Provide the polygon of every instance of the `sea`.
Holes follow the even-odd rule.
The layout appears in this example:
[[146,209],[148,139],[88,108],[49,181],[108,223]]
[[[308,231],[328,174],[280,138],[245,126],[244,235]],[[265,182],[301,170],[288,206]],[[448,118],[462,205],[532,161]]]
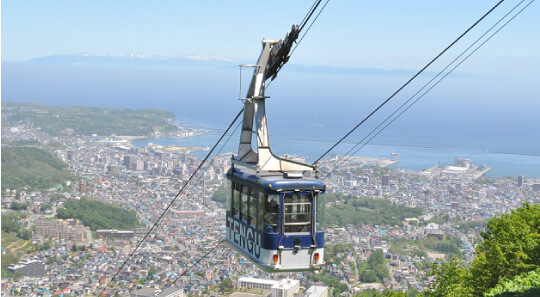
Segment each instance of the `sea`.
[[[491,76],[470,76],[463,74],[448,79],[425,96],[366,144],[363,138],[371,139],[372,131],[418,90],[429,77],[421,77],[364,122],[344,142],[329,153],[343,155],[361,141],[360,150],[353,149],[355,156],[393,159],[392,153],[399,153],[399,161],[394,167],[409,170],[420,170],[440,164],[453,164],[456,158],[468,158],[476,165],[485,165],[493,169],[486,175],[497,177],[523,175],[529,178],[540,178],[540,104],[538,100],[539,87],[534,84],[509,88],[507,84],[497,84]],[[152,108],[170,110],[182,125],[207,130],[208,134],[185,138],[140,139],[133,142],[137,147],[150,143],[180,146],[212,147],[242,107],[241,96],[248,82],[243,75],[241,86],[237,68],[203,69],[179,69],[172,67],[142,67],[79,65],[41,65],[2,62],[2,100],[19,102],[34,101],[49,105],[64,106],[79,105],[129,109]],[[286,154],[306,157],[308,162],[314,161],[327,151],[333,144],[366,118],[382,102],[409,77],[402,75],[357,75],[334,73],[287,72],[285,68],[276,81],[267,88],[267,113],[272,150],[279,155]],[[221,144],[216,149],[221,153],[236,152],[238,145],[237,129],[225,145]],[[193,154],[203,158],[209,151],[200,151]]]
[[[474,165],[483,165],[493,168],[485,175],[494,177],[507,176],[513,177],[521,175],[531,178],[540,178],[540,156],[514,153],[493,151],[472,147],[422,146],[415,146],[385,143],[373,143],[365,144],[361,142],[359,146],[355,143],[347,141],[330,152],[326,157],[334,155],[352,155],[362,157],[395,159],[394,153],[398,154],[400,161],[390,167],[416,171],[423,170],[438,165],[449,165],[454,164],[456,158],[462,158],[471,159]],[[333,141],[310,139],[297,139],[282,137],[275,137],[270,139],[273,151],[278,155],[289,155],[305,157],[308,162],[313,162],[333,146]],[[150,143],[171,146],[203,147],[207,150],[193,152],[192,154],[203,159],[210,151],[222,134],[211,133],[187,138],[152,138],[138,139],[131,142],[136,146],[144,146]],[[235,133],[231,138],[229,133],[216,148],[212,154],[236,152],[238,148],[239,134]]]

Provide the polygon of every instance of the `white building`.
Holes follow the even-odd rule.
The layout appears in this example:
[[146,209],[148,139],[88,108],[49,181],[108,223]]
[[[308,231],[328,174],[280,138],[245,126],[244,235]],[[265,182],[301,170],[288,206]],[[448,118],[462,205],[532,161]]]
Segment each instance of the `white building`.
[[295,294],[299,292],[300,284],[301,283],[297,280],[285,279],[274,285],[271,289],[271,296],[274,297],[293,297],[294,295]]
[[329,288],[326,286],[320,286],[312,285],[306,292],[306,297],[328,297],[329,293]]
[[279,281],[270,280],[253,278],[249,277],[242,277],[238,279],[238,287],[241,288],[250,288],[267,290],[271,290],[273,286],[279,284]]
[[464,174],[468,169],[467,167],[449,166],[448,166],[441,172],[443,175],[452,176],[459,176]]
[[156,297],[184,297],[186,296],[182,288],[174,287],[170,287],[160,292]]
[[27,259],[20,262],[16,264],[12,264],[7,267],[7,270],[13,273],[19,273],[25,276],[35,277],[40,276],[42,276],[45,272],[45,265],[43,262],[36,260],[31,259]]

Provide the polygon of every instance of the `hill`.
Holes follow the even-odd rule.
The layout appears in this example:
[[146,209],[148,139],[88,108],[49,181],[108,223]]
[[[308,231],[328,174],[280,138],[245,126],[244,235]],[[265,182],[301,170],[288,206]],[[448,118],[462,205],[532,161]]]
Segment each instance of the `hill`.
[[173,113],[164,110],[146,109],[140,110],[103,108],[79,106],[65,107],[47,106],[35,103],[22,103],[2,102],[2,126],[7,127],[16,123],[29,121],[35,126],[48,133],[54,136],[59,135],[73,134],[80,135],[89,135],[96,134],[102,136],[107,136],[112,134],[121,135],[146,136],[154,132],[169,132],[176,131],[177,127],[169,122],[175,118]]
[[138,216],[134,210],[126,210],[118,206],[108,203],[88,198],[83,198],[79,200],[71,199],[63,203],[63,207],[57,210],[57,217],[63,219],[75,218],[80,220],[84,225],[89,227],[93,231],[100,229],[107,229],[130,230],[140,225]]
[[65,163],[48,152],[37,148],[27,147],[2,147],[1,164],[2,174],[1,178],[2,184],[2,192],[6,189],[17,189],[27,185],[32,189],[44,189],[52,187],[58,184],[63,184],[66,180],[70,180],[72,177],[68,172],[64,171]]
[[323,224],[327,226],[342,226],[348,224],[369,224],[382,225],[386,224],[393,225],[401,225],[405,218],[417,217],[422,215],[422,210],[418,208],[413,208],[393,203],[389,200],[338,194],[325,194],[322,197],[326,204],[325,208],[319,216],[323,216]]

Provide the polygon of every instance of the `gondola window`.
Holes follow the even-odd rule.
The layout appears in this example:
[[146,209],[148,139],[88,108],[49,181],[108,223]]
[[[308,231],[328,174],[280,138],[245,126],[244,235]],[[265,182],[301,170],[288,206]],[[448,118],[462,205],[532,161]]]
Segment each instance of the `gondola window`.
[[257,220],[257,209],[258,199],[257,194],[258,194],[255,190],[251,189],[250,188],[249,199],[249,224],[254,227],[257,227],[256,218]]
[[279,196],[277,195],[266,195],[266,200],[265,198],[266,203],[265,208],[265,217],[264,215],[266,230],[264,231],[270,231],[274,233],[278,233],[279,207]]
[[232,183],[234,184],[233,197],[233,214],[236,219],[239,219],[240,217],[240,210],[241,188],[242,186],[241,185],[237,183]]
[[310,232],[311,224],[311,210],[312,206],[311,197],[311,193],[286,193],[284,197],[285,214],[284,215],[284,232],[289,233]]
[[247,223],[248,221],[248,190],[249,188],[245,186],[242,186],[241,199],[241,220]]

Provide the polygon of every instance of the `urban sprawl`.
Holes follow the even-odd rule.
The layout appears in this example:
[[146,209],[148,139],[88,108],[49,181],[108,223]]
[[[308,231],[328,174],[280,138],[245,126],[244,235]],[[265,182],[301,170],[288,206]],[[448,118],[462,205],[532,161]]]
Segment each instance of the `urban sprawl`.
[[[399,161],[397,154],[386,159],[349,158],[337,169],[332,168],[341,159],[338,155],[322,161],[318,167],[323,177],[326,173],[327,195],[338,194],[385,199],[397,204],[421,209],[423,213],[417,217],[406,218],[398,225],[353,224],[324,227],[326,246],[339,246],[320,272],[288,273],[271,274],[263,272],[225,244],[220,245],[201,261],[196,263],[225,237],[225,206],[211,199],[217,190],[228,185],[225,174],[230,166],[231,153],[219,155],[207,163],[173,204],[152,231],[145,236],[202,161],[187,151],[152,144],[142,147],[132,146],[130,137],[113,136],[103,137],[64,136],[52,138],[29,124],[2,130],[2,138],[9,141],[34,139],[43,144],[54,140],[65,146],[54,151],[55,155],[68,164],[68,171],[81,179],[45,191],[7,190],[2,198],[2,212],[8,212],[13,201],[27,204],[26,215],[18,224],[32,231],[31,240],[39,245],[51,241],[50,248],[30,253],[19,252],[22,261],[7,268],[18,277],[2,279],[2,295],[68,296],[93,295],[147,296],[222,295],[224,286],[228,286],[229,294],[254,294],[262,296],[331,296],[336,288],[325,283],[318,276],[324,275],[339,280],[342,296],[349,296],[366,289],[427,290],[432,279],[429,274],[430,264],[457,254],[467,261],[471,261],[482,227],[459,228],[465,222],[480,222],[520,206],[527,201],[540,203],[540,181],[521,176],[515,177],[487,178],[483,175],[490,168],[473,164],[474,160],[456,158],[455,164],[435,167],[418,172],[386,167]],[[92,231],[76,219],[60,220],[54,216],[66,200],[90,197],[134,210],[140,218],[142,226],[129,230],[112,229]],[[367,283],[361,281],[358,263],[365,262],[377,251],[382,251],[389,274],[379,282]],[[458,251],[433,250],[417,254],[414,247],[391,248],[398,243],[428,239],[442,241],[452,237],[459,241]],[[189,137],[206,131],[182,128],[173,137]],[[3,255],[11,251],[9,246],[2,246]],[[137,247],[136,253],[123,265]],[[329,205],[342,203],[339,199]],[[61,191],[68,185],[70,191]]]

